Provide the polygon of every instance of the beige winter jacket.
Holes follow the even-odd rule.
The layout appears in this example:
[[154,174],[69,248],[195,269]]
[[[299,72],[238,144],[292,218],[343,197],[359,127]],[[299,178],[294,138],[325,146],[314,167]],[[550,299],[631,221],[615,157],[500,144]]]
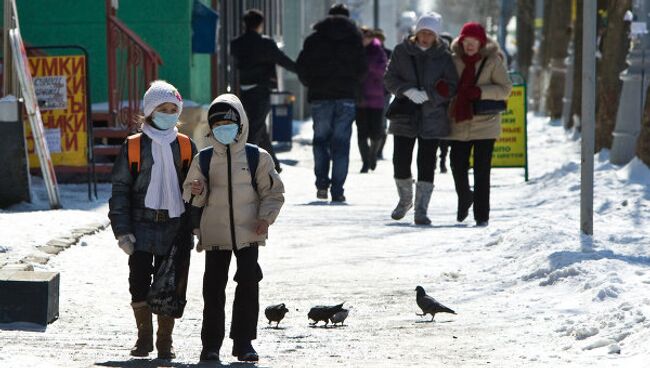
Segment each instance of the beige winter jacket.
[[[507,100],[510,94],[512,86],[505,63],[505,59],[497,43],[489,37],[486,45],[479,51],[485,60],[485,64],[477,82],[477,86],[481,89],[481,99],[488,100]],[[460,122],[453,121],[453,112],[449,114],[452,118],[451,129],[451,134],[444,139],[463,141],[487,139],[495,139],[499,137],[501,132],[501,128],[500,124],[501,118],[500,114],[494,115],[475,115],[473,119]],[[456,38],[452,43],[451,47],[452,53],[452,58],[457,70],[459,76],[461,76],[465,66],[462,60],[463,50],[462,46]],[[476,71],[478,71],[481,61],[476,64]]]
[[[183,186],[183,198],[188,203],[191,199],[191,184],[196,178],[204,183],[204,189],[201,195],[193,196],[192,205],[199,207],[204,207],[200,224],[200,240],[204,250],[232,250],[235,245],[237,250],[246,247],[253,243],[264,245],[267,234],[257,235],[255,230],[257,219],[264,219],[271,225],[278,215],[284,202],[284,187],[279,175],[275,170],[271,156],[264,150],[260,148],[259,162],[255,176],[257,184],[257,194],[252,186],[245,148],[249,128],[248,119],[241,103],[235,95],[223,95],[216,98],[212,103],[225,102],[236,108],[241,117],[242,129],[235,143],[230,145],[229,149],[211,136],[210,141],[213,147],[213,155],[210,163],[209,178],[209,188],[201,171],[198,156],[194,158]],[[228,169],[229,160],[231,165],[230,173]]]

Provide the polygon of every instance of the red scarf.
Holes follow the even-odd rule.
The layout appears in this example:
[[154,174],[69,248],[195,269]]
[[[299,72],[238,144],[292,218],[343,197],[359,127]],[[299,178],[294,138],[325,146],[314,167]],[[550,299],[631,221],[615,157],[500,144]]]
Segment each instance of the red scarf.
[[461,58],[465,65],[460,78],[458,87],[458,91],[455,104],[454,117],[456,122],[460,122],[473,119],[473,112],[471,100],[467,95],[467,88],[475,85],[476,71],[476,63],[481,60],[481,56],[479,52],[471,56],[463,55]]

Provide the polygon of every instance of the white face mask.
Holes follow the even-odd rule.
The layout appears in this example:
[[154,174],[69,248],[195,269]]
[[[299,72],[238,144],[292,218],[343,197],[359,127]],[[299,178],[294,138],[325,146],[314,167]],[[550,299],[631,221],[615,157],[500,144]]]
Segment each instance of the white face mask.
[[163,130],[167,130],[174,127],[178,123],[179,114],[177,113],[173,114],[169,114],[155,111],[152,117],[153,122],[158,129]]

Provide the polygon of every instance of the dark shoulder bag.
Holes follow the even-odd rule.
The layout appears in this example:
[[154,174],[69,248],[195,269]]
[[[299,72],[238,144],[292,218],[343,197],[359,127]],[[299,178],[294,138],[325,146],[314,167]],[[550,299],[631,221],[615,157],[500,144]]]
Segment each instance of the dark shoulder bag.
[[[416,113],[419,107],[419,105],[415,103],[405,96],[396,96],[389,105],[385,114],[386,118],[390,120],[406,120],[412,118]],[[420,82],[417,68],[415,58],[412,54],[411,59],[414,69],[416,77],[417,84],[418,90],[420,87]]]
[[[507,107],[506,101],[502,100],[493,100],[482,99],[474,101],[472,104],[473,110],[474,115],[496,115],[506,111]],[[476,85],[485,64],[486,58],[484,58],[481,62],[474,84]]]

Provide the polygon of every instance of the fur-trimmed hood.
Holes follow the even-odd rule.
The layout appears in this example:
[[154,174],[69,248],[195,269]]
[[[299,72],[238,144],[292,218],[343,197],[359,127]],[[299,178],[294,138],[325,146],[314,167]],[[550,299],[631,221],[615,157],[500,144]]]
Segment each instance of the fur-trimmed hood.
[[[496,57],[500,58],[501,62],[505,63],[506,59],[505,55],[501,49],[498,43],[492,38],[488,37],[486,43],[478,52],[485,58]],[[452,41],[450,48],[454,56],[462,57],[464,55],[464,51],[462,46],[459,41],[459,36]]]

